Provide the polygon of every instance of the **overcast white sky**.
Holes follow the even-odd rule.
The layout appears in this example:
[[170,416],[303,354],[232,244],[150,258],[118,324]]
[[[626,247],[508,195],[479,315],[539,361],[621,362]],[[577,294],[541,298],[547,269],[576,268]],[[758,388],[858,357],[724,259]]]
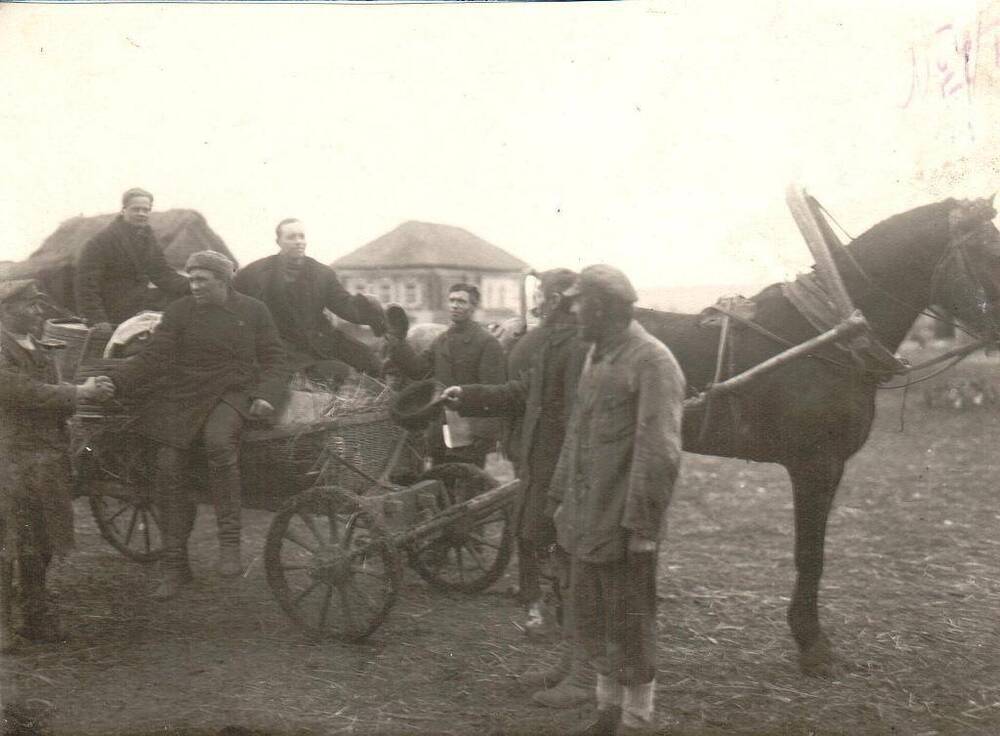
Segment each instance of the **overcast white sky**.
[[540,268],[606,261],[623,268],[640,287],[785,279],[810,261],[782,201],[786,182],[800,180],[854,232],[905,209],[949,196],[985,196],[1000,186],[1000,1],[935,0],[802,2],[795,0],[662,2],[436,5],[1,5],[0,13],[0,259],[24,259],[64,218],[116,210],[121,190],[138,184],[156,193],[156,208],[198,208],[243,263],[274,252],[272,225],[287,215],[305,220],[312,255],[326,263],[412,218],[463,226]]

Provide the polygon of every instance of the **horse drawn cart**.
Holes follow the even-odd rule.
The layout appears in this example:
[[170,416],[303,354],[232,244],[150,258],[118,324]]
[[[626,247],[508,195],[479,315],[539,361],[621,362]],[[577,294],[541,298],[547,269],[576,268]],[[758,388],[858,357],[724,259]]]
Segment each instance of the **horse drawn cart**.
[[[254,428],[244,433],[241,455],[243,508],[273,511],[263,555],[266,578],[276,600],[294,623],[315,638],[357,641],[377,630],[391,609],[401,583],[404,556],[419,575],[435,588],[469,593],[484,590],[501,577],[511,556],[510,504],[517,489],[517,481],[501,485],[473,464],[446,464],[425,470],[418,435],[399,427],[390,417],[388,388],[372,380],[367,400],[307,424]],[[70,422],[77,494],[87,497],[101,535],[124,556],[140,562],[155,562],[163,553],[162,524],[155,496],[152,445],[130,430],[132,406],[120,404],[112,407],[80,407]],[[86,349],[75,373],[77,380],[106,372],[117,360],[92,357]],[[196,463],[190,476],[197,489],[204,474]]]

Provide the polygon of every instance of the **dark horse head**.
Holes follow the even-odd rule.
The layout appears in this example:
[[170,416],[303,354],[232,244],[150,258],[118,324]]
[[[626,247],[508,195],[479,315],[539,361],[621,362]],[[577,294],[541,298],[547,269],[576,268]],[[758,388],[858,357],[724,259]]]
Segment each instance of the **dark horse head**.
[[[684,418],[684,449],[693,452],[778,463],[786,467],[792,480],[795,511],[795,561],[797,576],[787,617],[800,652],[800,664],[805,672],[826,672],[832,661],[831,643],[820,627],[818,605],[827,518],[847,459],[865,444],[875,414],[878,379],[886,374],[849,358],[845,350],[833,347],[786,363],[737,391],[687,409]],[[971,201],[950,199],[896,215],[872,227],[845,248],[834,248],[834,258],[854,305],[863,312],[876,339],[889,351],[895,351],[919,314],[933,304],[982,338],[1000,337],[1000,233],[991,220],[997,215],[992,198]],[[671,349],[694,390],[742,372],[817,334],[817,328],[791,303],[781,285],[771,285],[750,299],[751,324],[736,322],[722,345],[720,319],[637,309],[636,320]]]
[[931,286],[931,302],[962,322],[971,332],[982,338],[1000,338],[1000,233],[992,221],[997,215],[992,198],[986,199],[958,201],[949,212],[949,240],[947,248],[935,269]]
[[933,305],[960,322],[979,337],[1000,336],[1000,233],[992,221],[997,213],[991,199],[963,200],[950,199],[894,216],[872,227],[835,256],[848,289],[857,306],[862,309],[877,334],[889,348],[896,348],[921,310]]

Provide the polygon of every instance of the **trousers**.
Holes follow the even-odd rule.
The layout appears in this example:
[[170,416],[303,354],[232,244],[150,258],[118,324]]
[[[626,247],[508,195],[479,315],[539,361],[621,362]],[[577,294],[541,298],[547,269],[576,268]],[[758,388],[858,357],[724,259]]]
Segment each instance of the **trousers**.
[[657,556],[655,552],[629,553],[625,558],[605,563],[595,563],[573,558],[573,580],[570,591],[578,639],[598,674],[612,679],[629,688],[653,682],[656,669],[656,578]]

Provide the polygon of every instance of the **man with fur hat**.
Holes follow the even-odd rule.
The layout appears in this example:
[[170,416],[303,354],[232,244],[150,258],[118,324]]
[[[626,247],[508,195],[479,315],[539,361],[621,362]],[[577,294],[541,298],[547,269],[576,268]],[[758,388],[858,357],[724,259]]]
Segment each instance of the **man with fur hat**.
[[333,269],[305,255],[307,243],[302,222],[294,218],[287,218],[278,223],[276,230],[277,254],[256,261],[241,269],[233,282],[236,290],[263,301],[270,309],[289,356],[291,367],[295,370],[304,369],[312,376],[321,378],[336,372],[338,361],[369,374],[379,374],[381,366],[372,349],[333,326],[323,310],[328,310],[339,317],[355,324],[368,325],[377,337],[384,333],[384,318],[381,306],[377,301],[362,294],[351,294],[343,287]]
[[686,380],[670,351],[633,320],[634,289],[622,271],[607,265],[585,267],[576,286],[566,294],[578,296],[573,305],[584,341],[591,343],[582,372],[566,438],[549,490],[559,544],[572,556],[572,598],[577,634],[598,673],[596,692],[599,718],[582,733],[593,734],[649,733],[653,728],[656,663],[656,579],[658,547],[665,514],[679,470],[681,454],[681,424]]
[[[0,597],[3,652],[15,651],[29,642],[57,641],[62,638],[57,617],[47,601],[46,574],[53,555],[64,555],[73,545],[73,515],[66,420],[73,413],[78,401],[101,402],[111,397],[114,387],[107,377],[88,378],[81,386],[60,382],[50,351],[61,346],[39,342],[46,306],[45,298],[33,280],[0,282],[0,489]],[[15,615],[20,616],[21,626],[15,622]]]
[[[515,531],[518,552],[520,596],[529,614],[524,628],[530,633],[544,628],[545,617],[541,584],[541,569],[555,543],[555,528],[546,507],[548,487],[560,453],[586,349],[570,309],[571,300],[563,295],[576,282],[576,274],[568,269],[555,269],[541,273],[534,312],[542,318],[542,324],[522,337],[509,358],[512,380],[504,384],[452,386],[444,390],[444,397],[464,415],[508,416],[515,421],[512,448],[516,471],[522,485],[515,513]],[[564,611],[562,654],[557,666],[527,673],[520,681],[549,688],[534,694],[534,701],[552,707],[570,707],[589,701],[593,695],[593,669],[573,642],[572,609]],[[556,549],[553,562],[562,569],[562,589],[568,588],[568,559],[563,551]],[[556,595],[562,597],[563,590],[557,590]]]
[[156,490],[164,514],[164,539],[163,578],[153,597],[161,600],[175,596],[192,577],[187,554],[187,542],[196,514],[195,502],[185,476],[190,463],[190,450],[197,441],[203,446],[207,465],[207,484],[213,494],[220,540],[220,573],[225,576],[240,575],[241,491],[239,464],[240,435],[247,421],[269,416],[287,388],[289,373],[277,328],[266,305],[231,288],[234,266],[228,258],[212,250],[193,253],[186,262],[193,294],[168,305],[148,347],[111,375],[120,394],[130,395],[153,379],[160,379],[152,397],[142,403],[133,431],[156,442]]
[[161,305],[151,298],[149,283],[153,282],[169,299],[189,294],[187,279],[169,266],[148,222],[153,200],[153,194],[139,188],[131,188],[122,195],[122,210],[109,225],[90,239],[83,247],[77,259],[74,285],[77,311],[93,327],[108,330],[144,309],[157,308]]
[[[391,332],[387,334],[388,359],[406,377],[415,380],[432,378],[445,386],[472,384],[501,384],[506,378],[504,357],[500,343],[482,326],[472,319],[479,302],[479,290],[475,285],[458,283],[450,287],[448,297],[451,324],[448,329],[435,338],[428,349],[419,355],[407,344],[405,337]],[[439,418],[431,422],[426,433],[430,458],[435,465],[448,462],[463,462],[484,467],[486,456],[495,445],[500,433],[499,419],[482,418],[470,420],[472,439],[470,444],[459,447],[447,447],[443,433],[444,425]]]

